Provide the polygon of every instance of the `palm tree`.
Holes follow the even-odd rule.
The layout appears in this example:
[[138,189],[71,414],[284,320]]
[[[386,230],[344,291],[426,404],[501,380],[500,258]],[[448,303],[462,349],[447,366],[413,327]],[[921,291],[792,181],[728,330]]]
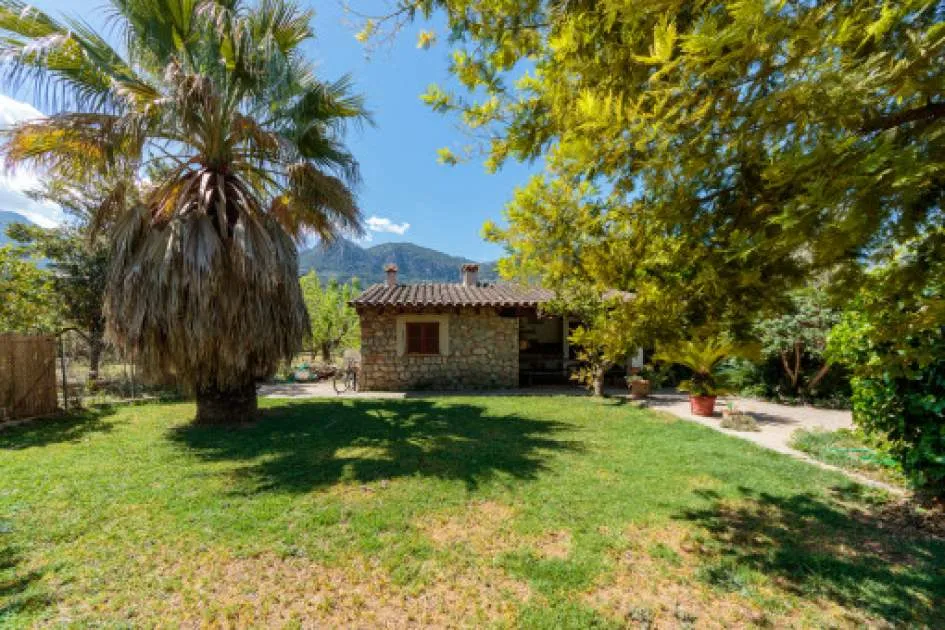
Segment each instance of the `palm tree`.
[[197,395],[197,422],[242,422],[252,417],[256,408],[255,385],[298,351],[309,324],[297,277],[297,240],[311,232],[330,239],[340,231],[361,232],[361,216],[350,188],[358,179],[357,162],[341,142],[347,123],[367,120],[360,97],[352,96],[347,78],[331,84],[319,81],[299,48],[311,37],[310,14],[286,0],[262,0],[251,6],[239,0],[111,0],[111,21],[122,43],[118,50],[81,21],[55,19],[16,0],[0,0],[0,74],[13,89],[28,83],[34,97],[61,113],[19,125],[6,133],[2,149],[8,165],[28,164],[46,169],[51,176],[76,181],[131,168],[141,180],[140,204],[127,203],[127,191],[117,190],[102,203],[92,223],[109,228],[115,247],[105,306],[111,338],[155,378],[172,379],[192,387]]

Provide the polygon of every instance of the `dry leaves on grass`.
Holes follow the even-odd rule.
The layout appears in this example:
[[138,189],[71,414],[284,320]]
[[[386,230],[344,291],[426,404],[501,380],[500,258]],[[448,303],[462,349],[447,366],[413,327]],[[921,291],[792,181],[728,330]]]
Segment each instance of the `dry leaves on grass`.
[[173,591],[160,594],[160,588],[148,588],[150,597],[141,597],[142,585],[127,585],[134,593],[105,593],[93,608],[81,602],[60,602],[60,619],[147,619],[159,625],[189,628],[214,627],[338,627],[357,628],[456,627],[509,622],[518,606],[528,595],[527,587],[493,571],[467,571],[449,566],[425,584],[405,586],[394,583],[387,572],[377,563],[363,557],[353,557],[330,567],[302,557],[283,557],[270,553],[247,557],[235,557],[223,550],[206,551],[185,556],[164,551],[147,559],[148,572],[162,575],[164,584],[173,585]]
[[467,545],[474,553],[484,557],[491,557],[523,547],[532,547],[541,557],[563,559],[569,556],[572,546],[572,536],[568,530],[554,530],[535,537],[521,535],[514,532],[511,523],[515,515],[515,508],[493,501],[480,501],[471,503],[458,514],[444,513],[428,516],[415,524],[426,534],[436,547],[447,548],[459,544]]
[[[684,523],[670,522],[651,526],[632,525],[626,530],[627,547],[614,558],[614,569],[602,575],[585,595],[586,603],[608,617],[624,619],[630,627],[675,627],[724,628],[773,625],[779,627],[804,626],[810,619],[831,620],[841,626],[854,620],[849,612],[832,602],[818,599],[803,601],[784,591],[774,582],[753,584],[754,596],[750,597],[741,592],[713,588],[699,573],[700,569],[718,560],[717,550],[707,543],[705,532]],[[780,606],[778,612],[774,612],[759,602],[790,601],[791,606]],[[863,621],[859,615],[854,615],[857,624]]]
[[507,505],[493,501],[477,501],[469,504],[457,514],[443,513],[428,515],[414,524],[438,547],[445,548],[460,544],[466,545],[477,554],[489,556],[513,549],[519,546],[522,540],[511,531],[510,523],[515,513],[514,509]]

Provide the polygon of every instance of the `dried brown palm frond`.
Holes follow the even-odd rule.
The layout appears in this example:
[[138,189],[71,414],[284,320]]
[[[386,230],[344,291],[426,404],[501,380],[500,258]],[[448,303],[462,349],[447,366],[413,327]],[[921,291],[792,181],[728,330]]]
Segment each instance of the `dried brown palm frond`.
[[240,218],[229,242],[223,240],[212,215],[199,212],[183,213],[162,224],[153,223],[149,209],[142,205],[126,217],[116,232],[116,262],[110,282],[107,310],[113,336],[124,345],[137,348],[140,363],[154,378],[180,378],[196,387],[211,386],[224,390],[241,387],[271,374],[280,360],[297,352],[307,329],[307,318],[297,279],[297,260],[294,245],[273,218],[248,214]]
[[235,399],[233,418],[240,419],[255,402],[254,381],[270,375],[279,361],[290,358],[300,346],[308,321],[298,288],[296,241],[310,232],[329,239],[340,231],[361,232],[361,215],[351,188],[358,180],[357,163],[342,143],[346,123],[367,120],[360,98],[351,95],[347,79],[332,83],[319,82],[298,48],[311,34],[308,24],[311,15],[288,0],[267,0],[251,5],[235,0],[111,0],[114,22],[124,39],[125,57],[80,21],[58,21],[15,0],[0,0],[0,78],[15,87],[30,80],[36,93],[67,112],[21,125],[6,134],[1,150],[7,165],[31,164],[78,183],[90,175],[127,181],[129,171],[150,182],[137,196],[117,188],[98,207],[93,225],[113,226],[115,249],[107,306],[112,337],[156,377],[172,378],[198,391],[198,416],[210,418],[209,401]]

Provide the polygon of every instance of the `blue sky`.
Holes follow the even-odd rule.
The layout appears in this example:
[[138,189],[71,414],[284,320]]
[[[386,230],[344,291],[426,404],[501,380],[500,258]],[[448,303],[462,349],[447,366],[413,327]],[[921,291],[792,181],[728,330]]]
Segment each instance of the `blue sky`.
[[[356,25],[352,16],[346,15],[339,0],[312,3],[317,13],[313,24],[316,37],[309,50],[310,57],[318,63],[322,77],[329,80],[350,72],[358,91],[365,95],[368,108],[373,112],[376,126],[350,131],[348,144],[361,163],[363,182],[358,191],[361,207],[368,222],[370,245],[391,241],[407,241],[476,260],[492,260],[502,255],[500,247],[483,242],[479,232],[485,219],[500,220],[504,204],[510,199],[515,186],[523,184],[536,165],[509,164],[500,172],[490,176],[478,160],[451,167],[436,163],[436,149],[447,146],[458,149],[469,142],[455,117],[432,113],[418,98],[431,82],[452,85],[448,71],[448,47],[441,42],[426,50],[418,50],[415,43],[420,30],[434,30],[442,41],[447,34],[442,22],[409,24],[394,41],[371,50],[369,58],[363,45],[355,40]],[[26,200],[20,193],[37,175],[20,172],[16,178],[0,177],[0,209],[28,211],[35,216],[55,217],[55,209]],[[79,5],[75,0],[34,0],[33,5],[57,15],[74,15]],[[7,118],[21,116],[29,110],[8,99],[0,98],[0,125]],[[105,20],[104,9],[83,10],[80,17],[99,29]],[[373,1],[355,6],[361,13],[383,13],[385,4]],[[5,94],[25,101],[26,94]]]

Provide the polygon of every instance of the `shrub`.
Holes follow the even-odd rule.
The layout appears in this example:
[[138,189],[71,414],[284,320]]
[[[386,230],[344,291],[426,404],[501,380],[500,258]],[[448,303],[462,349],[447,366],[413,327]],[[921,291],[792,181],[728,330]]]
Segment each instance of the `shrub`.
[[751,415],[743,413],[736,413],[723,417],[719,425],[723,428],[745,432],[756,432],[761,430],[757,422]]
[[[893,302],[876,298],[866,290],[833,330],[828,341],[828,356],[847,365],[853,374],[851,381],[853,418],[857,425],[870,435],[881,435],[888,443],[890,452],[916,484],[938,494],[945,494],[945,395],[945,330],[940,311],[945,287],[931,287]],[[882,280],[884,271],[877,271],[874,279]]]

